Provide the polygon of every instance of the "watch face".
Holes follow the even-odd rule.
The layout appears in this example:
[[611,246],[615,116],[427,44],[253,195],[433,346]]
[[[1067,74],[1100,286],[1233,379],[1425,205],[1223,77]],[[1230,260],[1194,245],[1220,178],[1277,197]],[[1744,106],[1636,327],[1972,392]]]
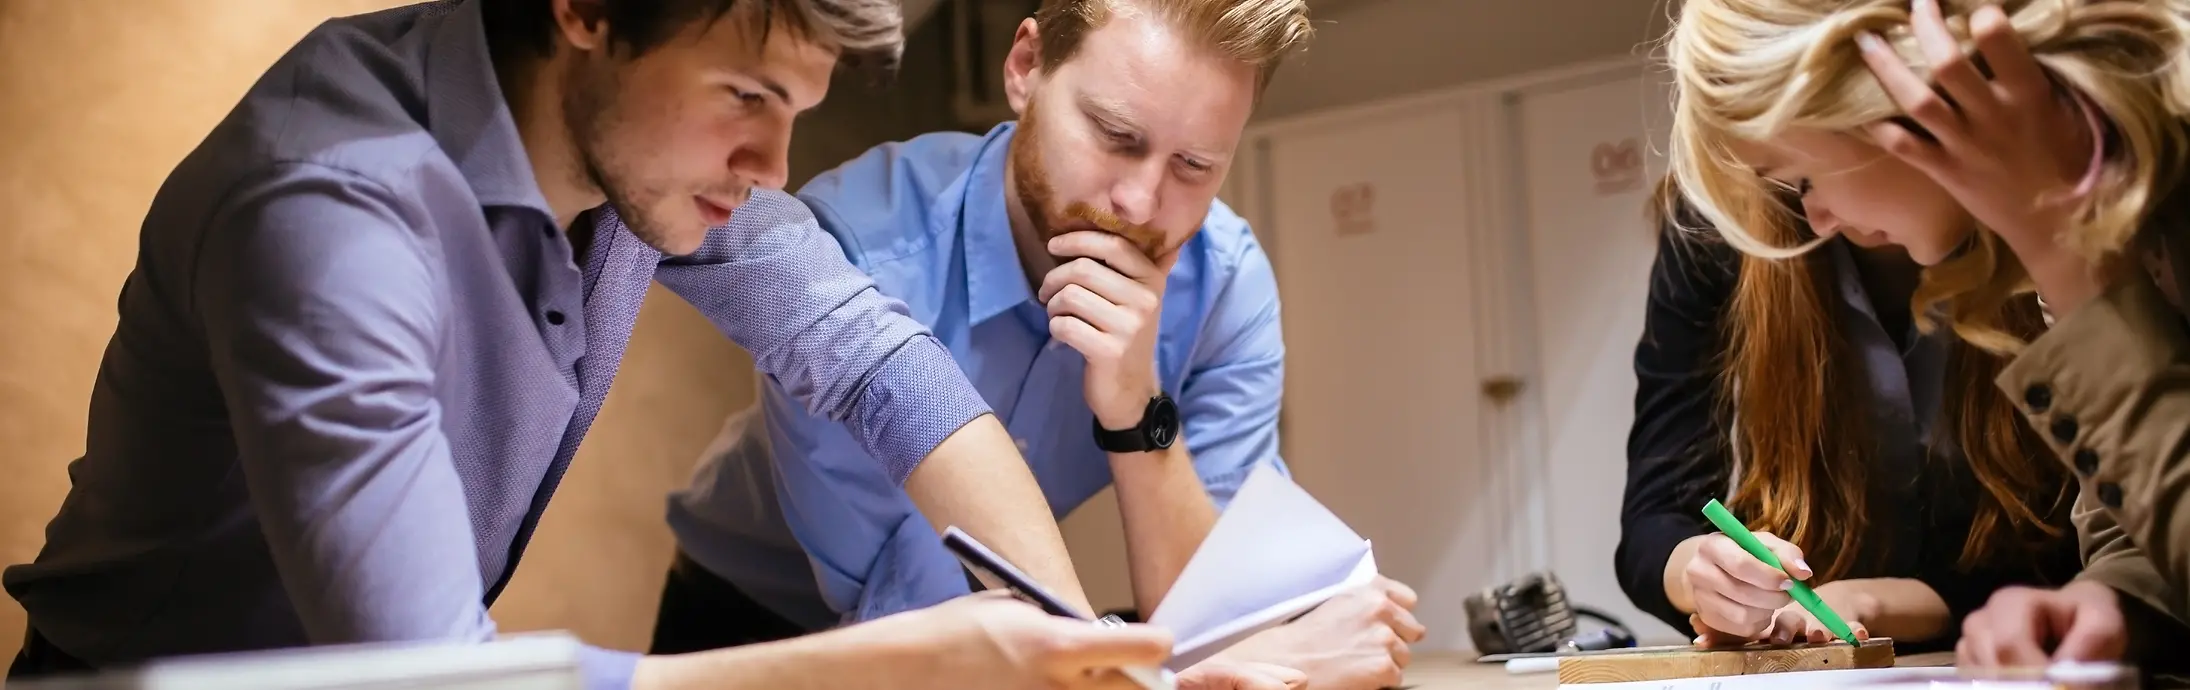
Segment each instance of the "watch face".
[[1150,423],[1147,432],[1149,440],[1158,448],[1168,448],[1176,438],[1178,426],[1176,405],[1167,395],[1157,399],[1151,406],[1149,411]]

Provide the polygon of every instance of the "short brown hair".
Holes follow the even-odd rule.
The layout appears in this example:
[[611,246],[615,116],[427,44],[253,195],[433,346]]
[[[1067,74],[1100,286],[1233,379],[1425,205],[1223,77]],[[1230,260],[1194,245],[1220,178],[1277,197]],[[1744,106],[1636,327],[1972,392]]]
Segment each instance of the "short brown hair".
[[1315,32],[1308,19],[1308,0],[1043,0],[1035,16],[1041,42],[1040,57],[1043,70],[1052,72],[1075,54],[1088,33],[1105,25],[1114,13],[1125,7],[1143,11],[1172,26],[1185,31],[1221,54],[1257,66],[1256,92],[1259,96],[1284,58],[1303,48]]
[[[878,78],[893,73],[901,57],[903,44],[903,20],[900,0],[605,0],[603,4],[613,44],[641,56],[696,22],[712,22],[733,11],[751,12],[762,27],[785,26],[797,37],[838,48],[841,66]],[[497,54],[518,57],[545,57],[553,53],[555,29],[552,0],[483,0],[482,13],[489,45]]]

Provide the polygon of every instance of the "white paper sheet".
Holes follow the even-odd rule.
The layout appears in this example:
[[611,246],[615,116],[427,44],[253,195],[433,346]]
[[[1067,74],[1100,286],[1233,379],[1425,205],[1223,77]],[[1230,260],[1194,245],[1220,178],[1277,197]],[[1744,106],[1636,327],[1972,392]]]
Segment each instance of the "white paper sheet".
[[1265,464],[1251,473],[1148,622],[1169,629],[1175,637],[1174,656],[1165,666],[1175,671],[1194,664],[1261,630],[1281,623],[1348,589],[1371,582],[1378,575],[1370,544],[1290,479]]

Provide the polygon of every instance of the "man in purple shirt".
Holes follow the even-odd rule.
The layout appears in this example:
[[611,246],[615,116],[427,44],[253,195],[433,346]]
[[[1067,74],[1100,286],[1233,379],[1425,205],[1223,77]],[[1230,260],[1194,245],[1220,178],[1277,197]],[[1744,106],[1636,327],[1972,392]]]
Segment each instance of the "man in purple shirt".
[[[1042,497],[1005,432],[936,340],[856,270],[800,203],[781,193],[793,115],[818,103],[839,63],[892,63],[902,39],[894,0],[452,0],[328,21],[279,60],[164,184],[143,223],[139,258],[119,295],[119,321],[93,389],[86,454],[69,468],[73,486],[35,563],[8,568],[4,586],[28,610],[31,630],[11,677],[123,665],[162,656],[380,640],[485,641],[497,633],[487,614],[607,393],[649,283],[657,279],[696,306],[812,412],[841,422],[937,523],[964,526],[1084,608],[1085,601]],[[1160,663],[1170,638],[1149,629],[1104,630],[988,596],[791,643],[667,658],[589,649],[584,663],[591,687],[1113,687],[1126,682],[1109,668]]]

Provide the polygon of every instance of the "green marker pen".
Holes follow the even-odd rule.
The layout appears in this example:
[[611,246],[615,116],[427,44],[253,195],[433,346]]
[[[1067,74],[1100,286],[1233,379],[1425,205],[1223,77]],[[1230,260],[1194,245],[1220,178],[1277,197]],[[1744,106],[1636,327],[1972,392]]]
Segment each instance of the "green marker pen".
[[[1746,551],[1771,567],[1785,572],[1785,568],[1773,553],[1766,547],[1716,499],[1712,499],[1703,509],[1704,515],[1724,534],[1732,539]],[[1807,584],[1790,577],[1791,587],[1789,593],[1793,599],[1838,637],[1853,646],[1861,645],[1842,618],[1829,608]]]

